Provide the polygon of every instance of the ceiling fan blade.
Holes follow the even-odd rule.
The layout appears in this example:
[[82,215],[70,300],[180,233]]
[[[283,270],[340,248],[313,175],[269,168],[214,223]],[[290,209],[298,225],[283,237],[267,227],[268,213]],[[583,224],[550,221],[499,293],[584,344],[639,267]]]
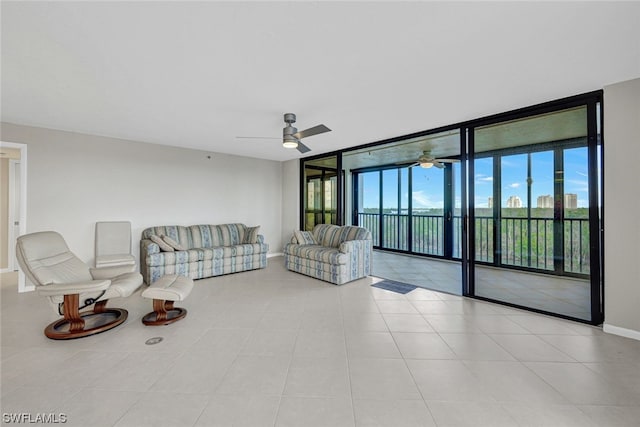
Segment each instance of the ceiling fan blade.
[[435,160],[441,163],[458,163],[461,161],[457,159],[456,159],[436,158]]
[[297,138],[298,139],[300,139],[315,135],[331,131],[329,128],[322,124],[321,124],[305,130],[297,132],[293,136]]
[[301,153],[305,153],[311,151],[311,149],[299,141],[298,142],[297,150]]
[[253,136],[237,136],[234,138],[239,139],[283,139],[280,137],[271,137]]
[[435,167],[442,169],[445,168],[445,165],[434,159],[434,160],[431,161]]

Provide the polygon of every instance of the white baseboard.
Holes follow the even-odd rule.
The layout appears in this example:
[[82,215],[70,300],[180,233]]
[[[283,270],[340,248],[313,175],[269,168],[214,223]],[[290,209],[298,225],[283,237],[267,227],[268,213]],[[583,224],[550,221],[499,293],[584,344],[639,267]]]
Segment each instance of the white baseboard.
[[283,256],[284,254],[283,252],[279,252],[277,253],[269,253],[267,254],[267,258],[270,258],[279,256]]
[[621,336],[632,339],[639,340],[640,342],[640,331],[633,330],[604,323],[603,326],[603,331],[608,333]]

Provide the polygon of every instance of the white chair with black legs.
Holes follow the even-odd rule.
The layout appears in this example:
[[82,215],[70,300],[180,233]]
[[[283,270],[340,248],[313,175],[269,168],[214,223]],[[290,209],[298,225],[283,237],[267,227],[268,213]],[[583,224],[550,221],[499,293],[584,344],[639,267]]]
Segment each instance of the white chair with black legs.
[[[16,255],[21,268],[28,278],[34,283],[39,294],[48,298],[58,312],[63,318],[53,322],[46,327],[44,333],[48,338],[60,340],[79,338],[107,331],[123,323],[127,318],[128,314],[127,310],[116,308],[106,308],[108,299],[119,297],[128,297],[138,289],[142,283],[142,274],[135,272],[129,272],[111,275],[111,268],[91,268],[72,253],[61,235],[53,230],[28,234],[18,237],[16,248]],[[94,308],[81,312],[80,310],[92,306]]]
[[114,275],[136,271],[135,258],[131,252],[131,223],[128,221],[113,221],[109,222],[97,222],[95,228],[95,266],[103,271],[108,272]]

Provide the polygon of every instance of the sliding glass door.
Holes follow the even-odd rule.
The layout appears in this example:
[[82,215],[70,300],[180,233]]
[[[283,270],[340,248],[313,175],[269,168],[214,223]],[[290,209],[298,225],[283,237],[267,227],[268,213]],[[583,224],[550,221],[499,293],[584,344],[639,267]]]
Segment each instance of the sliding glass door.
[[471,196],[469,258],[470,295],[594,323],[601,321],[600,233],[601,211],[599,184],[600,140],[597,129],[599,107],[595,100],[587,100],[577,105],[470,128],[470,167],[469,192]]

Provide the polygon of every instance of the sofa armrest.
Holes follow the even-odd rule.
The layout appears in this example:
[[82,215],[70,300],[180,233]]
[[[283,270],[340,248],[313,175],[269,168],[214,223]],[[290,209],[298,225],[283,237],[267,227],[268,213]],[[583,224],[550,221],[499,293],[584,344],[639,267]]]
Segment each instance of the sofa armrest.
[[158,253],[160,252],[160,248],[158,244],[155,243],[149,239],[142,239],[140,242],[141,254],[148,255]]
[[342,253],[350,253],[360,251],[369,250],[371,247],[371,240],[351,240],[340,243],[339,250]]

